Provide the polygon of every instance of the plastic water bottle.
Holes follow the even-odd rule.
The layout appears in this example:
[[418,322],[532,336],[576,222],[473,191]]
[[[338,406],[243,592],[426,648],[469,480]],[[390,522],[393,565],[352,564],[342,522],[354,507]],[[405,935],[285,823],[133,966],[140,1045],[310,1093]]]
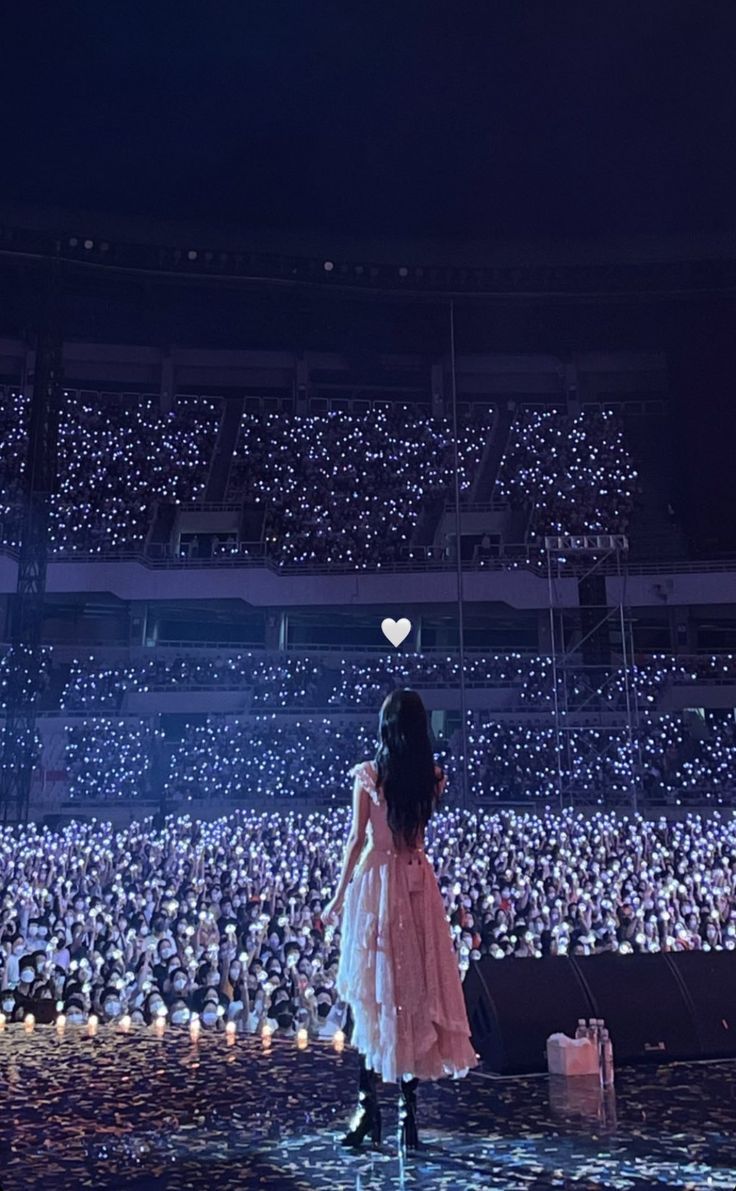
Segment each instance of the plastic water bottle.
[[604,1025],[603,1019],[595,1019],[595,1042],[597,1055],[599,1076],[601,1081],[603,1080],[603,1067],[602,1044],[602,1032]]
[[588,1030],[585,1019],[583,1018],[578,1019],[577,1028],[575,1034],[575,1039],[577,1040],[589,1037]]
[[600,1053],[600,1069],[601,1085],[604,1087],[611,1087],[614,1082],[614,1068],[612,1043],[607,1029],[603,1028],[601,1032]]
[[599,1070],[602,1066],[602,1037],[605,1026],[605,1020],[600,1017],[597,1021],[597,1039],[599,1054]]

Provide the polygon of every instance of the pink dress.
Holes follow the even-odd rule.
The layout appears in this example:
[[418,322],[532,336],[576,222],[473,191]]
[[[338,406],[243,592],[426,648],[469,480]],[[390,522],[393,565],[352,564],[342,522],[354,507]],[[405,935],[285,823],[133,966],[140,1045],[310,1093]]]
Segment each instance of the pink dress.
[[396,850],[387,821],[385,802],[375,787],[375,770],[370,762],[362,762],[350,771],[370,800],[366,845],[346,892],[342,916],[337,987],[338,995],[351,1006],[354,1020],[352,1043],[366,1058],[367,1067],[379,1073],[386,1083],[415,1076],[422,1080],[464,1076],[478,1061],[472,1045],[457,960],[442,898],[432,866],[422,848]]

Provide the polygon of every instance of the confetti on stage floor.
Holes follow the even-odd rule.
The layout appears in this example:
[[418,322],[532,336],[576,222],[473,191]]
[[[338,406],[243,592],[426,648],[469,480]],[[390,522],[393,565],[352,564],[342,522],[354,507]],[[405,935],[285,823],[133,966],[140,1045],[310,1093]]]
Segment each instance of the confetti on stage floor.
[[338,1143],[355,1103],[358,1057],[350,1048],[339,1054],[327,1043],[299,1049],[295,1042],[275,1038],[267,1052],[258,1039],[203,1035],[197,1043],[171,1029],[162,1039],[144,1028],[127,1034],[103,1028],[91,1038],[85,1029],[50,1030],[11,1026],[0,1035],[0,1069],[5,1110],[0,1116],[0,1187],[5,1191],[35,1188],[154,1189],[260,1188],[337,1191],[408,1187],[442,1189],[493,1188],[499,1191],[538,1191],[549,1188],[609,1189],[704,1188],[733,1190],[736,1185],[736,1062],[619,1069],[614,1092],[603,1093],[592,1081],[542,1077],[504,1079],[478,1072],[461,1081],[420,1086],[418,1097],[423,1148],[405,1161],[397,1151],[397,1089],[390,1084],[381,1089],[385,1136],[381,1151],[345,1151]]

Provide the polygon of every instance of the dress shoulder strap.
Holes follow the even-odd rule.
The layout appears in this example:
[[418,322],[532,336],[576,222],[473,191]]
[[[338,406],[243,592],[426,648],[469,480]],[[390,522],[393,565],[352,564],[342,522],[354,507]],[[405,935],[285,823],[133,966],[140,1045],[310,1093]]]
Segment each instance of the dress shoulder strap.
[[361,788],[365,791],[376,805],[380,805],[380,800],[375,783],[375,771],[371,761],[365,761],[357,764],[350,769],[350,775],[355,781],[360,783]]

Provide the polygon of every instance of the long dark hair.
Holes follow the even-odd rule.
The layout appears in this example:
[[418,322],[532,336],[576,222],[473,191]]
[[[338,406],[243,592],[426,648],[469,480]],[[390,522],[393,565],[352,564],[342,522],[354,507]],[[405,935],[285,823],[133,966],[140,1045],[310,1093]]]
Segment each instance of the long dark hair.
[[387,821],[395,842],[402,838],[409,847],[415,846],[417,837],[429,821],[438,800],[438,781],[429,733],[427,714],[419,693],[409,689],[396,689],[386,698],[379,715],[379,740],[375,763],[377,773],[376,785],[383,790],[387,808]]

